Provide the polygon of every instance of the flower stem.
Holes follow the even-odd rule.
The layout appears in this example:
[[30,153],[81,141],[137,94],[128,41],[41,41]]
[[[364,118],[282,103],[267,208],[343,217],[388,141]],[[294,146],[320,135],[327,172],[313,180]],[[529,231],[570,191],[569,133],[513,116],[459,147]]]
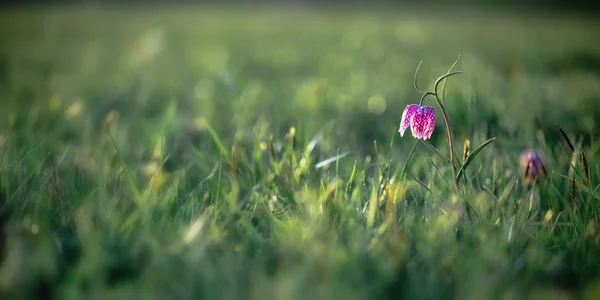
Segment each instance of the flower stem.
[[[453,175],[456,180],[457,177],[457,172],[453,165],[455,161],[455,155],[454,148],[453,137],[448,117],[445,109],[443,104],[439,101],[438,102],[438,103],[442,112],[445,122],[448,134],[449,145],[450,151],[450,159],[452,162],[452,167]],[[436,97],[437,99],[437,94]]]
[[437,102],[442,112],[444,118],[448,136],[450,151],[450,158],[453,176],[456,181],[457,175],[457,171],[454,165],[455,159],[455,153],[454,148],[453,137],[448,116],[444,106],[439,97],[435,92],[428,91],[424,93],[420,100],[419,105],[423,105],[422,104],[426,96],[431,95],[435,96]]
[[[453,140],[452,133],[449,120],[446,112],[445,107],[438,94],[438,89],[439,83],[443,80],[445,86],[446,79],[451,76],[462,73],[460,70],[456,72],[450,72],[446,74],[439,77],[436,81],[434,85],[434,94],[439,106],[442,111],[445,121],[447,129],[449,142],[451,160],[454,164],[455,158],[455,154]],[[457,177],[457,170],[453,168],[453,172],[454,178],[458,188],[458,182],[456,181]],[[444,94],[445,88],[442,91]],[[455,63],[450,70],[454,67]]]
[[433,92],[427,91],[429,92],[425,92],[422,96],[420,100],[419,104],[421,107],[426,96],[431,95],[435,95],[435,93]]

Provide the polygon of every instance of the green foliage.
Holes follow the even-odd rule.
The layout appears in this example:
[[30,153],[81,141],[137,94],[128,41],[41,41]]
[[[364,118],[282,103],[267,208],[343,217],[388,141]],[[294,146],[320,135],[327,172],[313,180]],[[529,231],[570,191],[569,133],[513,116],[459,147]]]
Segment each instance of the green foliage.
[[[97,298],[192,299],[379,299],[404,297],[410,299],[530,299],[569,295],[595,300],[600,292],[600,236],[598,226],[599,144],[594,133],[600,114],[600,69],[594,67],[600,51],[598,21],[565,16],[518,15],[484,12],[464,18],[438,11],[389,14],[262,11],[243,12],[190,9],[141,10],[48,9],[4,12],[0,24],[0,253],[0,299],[14,299],[50,296],[63,299]],[[421,97],[413,88],[414,69],[420,59],[419,84],[425,91],[459,54],[461,75],[443,83],[441,91],[457,145],[468,139],[476,148],[461,162],[456,182],[448,158],[445,126],[439,121],[431,139],[425,144],[397,133],[402,109]],[[548,156],[548,177],[525,184],[518,156],[530,147],[542,148]],[[561,135],[569,135],[574,151],[565,144]],[[582,167],[581,150],[585,151],[586,170]]]

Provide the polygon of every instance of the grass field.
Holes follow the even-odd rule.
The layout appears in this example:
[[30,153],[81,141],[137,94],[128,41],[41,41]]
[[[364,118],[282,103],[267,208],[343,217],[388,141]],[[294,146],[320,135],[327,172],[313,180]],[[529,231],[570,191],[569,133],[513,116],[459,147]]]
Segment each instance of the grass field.
[[[275,10],[223,11],[188,7],[139,10],[57,8],[6,10],[0,13],[0,208],[1,299],[130,299],[134,296],[156,299],[600,299],[599,161],[600,79],[600,22],[590,17],[524,13],[397,10],[380,13],[364,11],[332,13]],[[454,136],[458,168],[463,164],[463,145],[468,139],[472,150],[490,138],[497,138],[474,157],[456,186],[452,169],[444,120],[434,96],[424,102],[436,109],[437,121],[429,146],[406,133],[402,138],[397,131],[403,109],[421,98],[412,83],[419,60],[418,88],[430,90],[438,77],[446,73],[460,54],[455,70],[465,72],[448,78],[444,100]],[[526,183],[518,156],[532,146],[546,153],[548,176]],[[561,125],[574,147],[572,152],[555,124]],[[581,159],[581,148],[586,153],[587,175]]]

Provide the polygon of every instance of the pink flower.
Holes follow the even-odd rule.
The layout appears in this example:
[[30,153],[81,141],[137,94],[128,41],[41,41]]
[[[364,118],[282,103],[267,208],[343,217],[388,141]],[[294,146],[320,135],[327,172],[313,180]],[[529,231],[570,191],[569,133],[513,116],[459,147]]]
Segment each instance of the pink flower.
[[544,156],[542,152],[530,149],[521,154],[520,158],[520,162],[522,166],[526,172],[524,175],[526,184],[532,180],[539,178],[542,173],[545,177],[547,174],[546,165],[546,161]]
[[421,138],[425,140],[430,138],[435,126],[435,111],[431,106],[412,104],[406,107],[402,115],[399,131],[402,137],[406,129],[410,126],[412,134],[414,138],[421,139]]

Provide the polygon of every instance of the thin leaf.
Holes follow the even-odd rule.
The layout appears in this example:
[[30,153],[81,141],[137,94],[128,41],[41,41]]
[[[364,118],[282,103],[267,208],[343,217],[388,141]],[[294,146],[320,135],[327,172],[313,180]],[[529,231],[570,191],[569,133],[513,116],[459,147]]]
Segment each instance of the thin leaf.
[[443,202],[447,200],[438,194],[434,193],[425,183],[418,179],[414,176],[412,174],[408,173],[409,176],[416,182],[424,188],[431,194],[435,196]]
[[210,124],[206,123],[206,128],[209,132],[213,140],[221,152],[227,162],[230,162],[230,159],[229,154],[227,149],[222,142],[215,131]]
[[345,192],[345,193],[347,196],[350,188],[350,187],[354,180],[356,169],[356,161],[355,159],[352,170],[350,177],[347,182]]
[[400,178],[401,180],[405,179],[405,176],[407,172],[408,168],[408,166],[413,156],[416,149],[417,144],[418,146],[418,141],[416,141],[413,146],[408,156],[404,166],[401,173]]
[[562,174],[553,171],[552,174],[553,175],[555,174],[560,177],[569,181],[571,181],[572,178],[569,176]]
[[316,147],[317,143],[320,139],[322,137],[322,133],[320,131],[316,136],[312,138],[307,147],[305,151],[307,155],[311,153],[314,149]]
[[373,186],[371,189],[371,194],[369,200],[367,215],[367,227],[370,231],[373,227],[374,223],[378,205],[377,189]]
[[0,156],[0,171],[4,170],[3,169],[4,163],[4,158],[8,148],[6,146],[10,140],[11,140],[13,131],[13,127],[12,126],[9,130],[8,134],[5,139],[5,145],[2,149]]
[[574,176],[571,180],[570,191],[570,196],[571,202],[574,207],[577,207],[576,198],[576,184]]
[[333,162],[335,162],[346,156],[352,152],[346,152],[328,159],[327,159],[316,164],[315,166],[317,169],[325,166]]
[[428,142],[423,140],[420,140],[423,144],[433,152],[440,156],[441,157],[447,162],[452,165],[455,170],[458,170],[458,167],[454,164],[452,163],[450,159],[441,154],[435,147]]
[[418,73],[421,65],[423,61],[424,60],[421,60],[418,65],[415,72],[414,79],[414,86],[416,90],[420,93],[422,93],[422,91],[418,88],[417,83],[418,77]]
[[33,146],[19,161],[14,161],[10,164],[8,165],[7,169],[11,169],[14,166],[19,166],[33,153],[34,153],[37,148],[48,140],[48,138],[44,138],[43,140]]
[[[446,87],[447,79],[446,77],[443,81],[442,86],[442,96],[441,98],[443,103],[445,103]],[[460,59],[460,55],[458,55],[457,59],[454,63],[450,68],[447,73],[451,73],[455,66],[456,66]]]
[[437,79],[434,85],[434,91],[436,95],[436,98],[441,101],[438,96],[438,87],[440,82],[446,78],[447,78],[454,75],[464,73],[461,71],[456,71],[454,72],[448,73],[441,76]]
[[492,142],[495,141],[496,137],[495,137],[486,141],[476,148],[473,151],[467,158],[459,170],[457,175],[456,182],[459,182],[460,179],[469,165],[478,154],[481,151],[488,145]]
[[143,204],[142,201],[142,197],[140,192],[136,185],[132,175],[127,167],[119,149],[111,133],[109,132],[109,136],[112,142],[119,159],[121,164],[125,171],[127,176],[127,180],[128,184],[134,195],[134,199],[140,208]]
[[377,145],[377,141],[375,139],[374,144],[374,149],[376,162],[379,169],[379,173],[380,177],[383,177],[383,167],[379,158],[379,154]]

